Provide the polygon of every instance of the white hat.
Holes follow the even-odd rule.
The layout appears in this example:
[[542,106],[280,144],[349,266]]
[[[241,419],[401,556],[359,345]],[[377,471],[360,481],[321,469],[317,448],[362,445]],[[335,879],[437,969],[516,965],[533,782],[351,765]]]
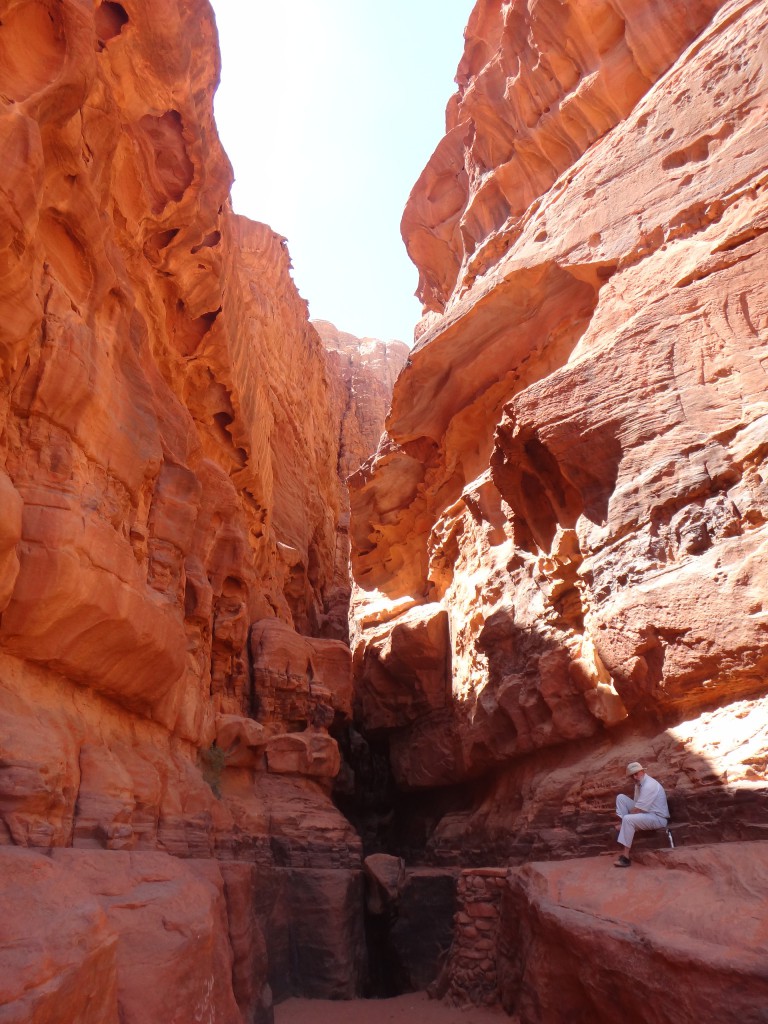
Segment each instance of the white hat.
[[637,772],[645,770],[642,765],[638,762],[632,761],[627,766],[627,775],[633,775]]

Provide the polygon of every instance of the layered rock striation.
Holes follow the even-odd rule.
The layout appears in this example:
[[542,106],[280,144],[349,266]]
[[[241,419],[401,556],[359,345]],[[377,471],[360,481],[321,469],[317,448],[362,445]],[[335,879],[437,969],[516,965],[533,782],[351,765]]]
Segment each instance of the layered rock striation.
[[594,852],[628,760],[641,759],[672,793],[673,813],[691,819],[703,836],[759,835],[765,818],[766,524],[766,290],[765,114],[768,84],[764,42],[768,7],[760,2],[507,4],[480,0],[472,14],[444,138],[416,184],[403,217],[403,236],[419,271],[424,314],[408,364],[397,381],[386,435],[375,458],[353,477],[352,512],[356,669],[362,720],[388,738],[392,766],[400,788],[431,789],[484,779],[471,808],[444,816],[427,849],[436,859],[483,863]]
[[[626,762],[639,759],[664,782],[690,840],[762,838],[765,829],[766,715],[766,394],[765,181],[768,5],[761,1],[477,3],[444,138],[415,187],[402,223],[425,309],[414,352],[309,323],[282,237],[231,212],[231,171],[214,129],[215,24],[205,1],[7,0],[0,8],[0,652],[0,855],[3,896],[3,1021],[271,1020],[273,997],[358,995],[365,976],[362,841],[331,799],[333,785],[394,796],[382,759],[387,750],[400,808],[376,807],[435,868],[369,863],[369,904],[409,985],[423,986],[441,958],[459,865],[565,859],[599,851]],[[553,950],[568,1012],[608,1020],[616,979],[601,959],[604,948],[658,947],[664,988],[710,961],[718,993],[749,977],[736,1016],[765,1003],[759,964],[762,919],[747,933],[701,934],[696,914],[649,923],[636,906],[661,891],[743,906],[766,887],[747,844],[726,855],[692,852],[680,860],[647,860],[660,870],[634,898],[602,881],[603,860],[461,876],[465,908],[452,986],[536,1020],[559,1019],[541,949]],[[355,576],[353,656],[346,643],[348,542]],[[705,988],[686,997],[690,1020],[712,1003]],[[654,965],[640,957],[631,976],[647,989]],[[399,372],[385,437],[379,441],[389,390]],[[599,963],[585,988],[579,965],[586,956]],[[343,480],[354,474],[349,527]],[[686,941],[668,938],[681,919]]]
[[405,342],[396,340],[384,341],[373,338],[361,338],[339,329],[332,323],[322,320],[311,320],[322,341],[337,380],[343,382],[345,403],[341,418],[341,433],[339,447],[339,474],[345,482],[376,451],[383,431],[395,382],[407,361],[410,349]]

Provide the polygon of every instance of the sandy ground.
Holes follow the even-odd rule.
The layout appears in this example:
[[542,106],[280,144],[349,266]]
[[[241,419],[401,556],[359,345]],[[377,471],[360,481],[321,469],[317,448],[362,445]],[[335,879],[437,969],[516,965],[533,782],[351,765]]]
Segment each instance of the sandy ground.
[[417,1024],[504,1024],[514,1024],[514,1019],[507,1016],[502,1010],[470,1007],[459,1009],[447,1006],[435,1000],[430,1000],[425,993],[414,993],[387,999],[339,1001],[316,1000],[292,998],[275,1007],[275,1024]]

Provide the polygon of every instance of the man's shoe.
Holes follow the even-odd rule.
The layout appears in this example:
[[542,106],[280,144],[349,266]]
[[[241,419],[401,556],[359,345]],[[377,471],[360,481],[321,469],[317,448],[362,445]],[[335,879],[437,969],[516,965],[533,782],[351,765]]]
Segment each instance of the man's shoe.
[[629,867],[631,864],[631,860],[624,855],[620,855],[614,866],[625,868]]

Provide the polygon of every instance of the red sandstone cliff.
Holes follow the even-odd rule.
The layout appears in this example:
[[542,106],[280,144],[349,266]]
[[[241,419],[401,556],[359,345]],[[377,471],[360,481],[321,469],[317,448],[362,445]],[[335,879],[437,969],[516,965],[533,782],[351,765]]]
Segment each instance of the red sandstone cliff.
[[396,340],[387,341],[371,338],[360,338],[340,330],[329,321],[313,320],[312,325],[317,331],[330,358],[335,378],[345,383],[346,402],[341,419],[341,435],[339,447],[339,472],[344,481],[357,470],[377,449],[391,401],[394,385],[409,356],[409,348],[404,342]]
[[[212,126],[216,31],[207,4],[10,0],[0,4],[0,130],[2,134],[0,269],[0,873],[2,888],[0,1003],[7,1020],[110,1023],[204,1019],[269,1022],[273,995],[355,995],[363,973],[361,842],[328,797],[341,760],[335,738],[355,699],[344,629],[344,496],[338,480],[376,439],[385,395],[348,355],[348,336],[320,326],[337,354],[329,359],[292,283],[283,239],[232,214],[227,201],[230,171]],[[473,12],[446,135],[416,187],[402,223],[427,309],[375,460],[357,471],[353,515],[358,706],[377,743],[387,735],[396,779],[409,790],[483,782],[415,813],[431,860],[503,862],[596,852],[626,760],[639,757],[664,780],[695,838],[760,836],[766,765],[764,597],[765,183],[765,3],[480,2]],[[708,932],[684,948],[669,940],[670,920],[647,921],[643,901],[670,904],[680,887],[725,901],[766,890],[748,847],[732,856],[741,876],[722,879],[726,858],[694,853],[627,890],[605,890],[599,868],[526,867],[505,882],[499,942],[472,935],[507,1004],[530,1022],[559,1018],[545,948],[571,1013],[612,1020],[616,982],[603,951],[617,947],[605,915],[623,913],[622,954],[658,947],[667,986],[707,958],[719,970],[718,999],[735,977],[753,985],[728,1012],[760,1005],[761,930]],[[700,1020],[713,989],[674,1007],[676,1020]],[[450,881],[451,873],[403,877],[409,912],[420,884]],[[654,964],[634,956],[634,981],[647,986]],[[694,930],[699,918],[683,906],[671,926]],[[402,917],[399,948],[413,950],[415,928]],[[374,347],[372,363],[393,380],[393,364]],[[597,964],[585,989],[579,964],[586,956]]]
[[[53,860],[0,849],[7,894],[19,908],[30,895],[70,920],[60,942],[49,935],[45,920],[4,915],[2,942],[22,951],[0,983],[0,1000],[15,1020],[47,1020],[49,1000],[61,1006],[59,1020],[230,1020],[271,1018],[264,929],[274,996],[301,990],[347,997],[358,989],[363,955],[356,908],[361,884],[359,839],[328,798],[341,758],[327,727],[347,720],[351,706],[350,649],[332,636],[347,632],[338,619],[339,530],[344,498],[338,470],[342,410],[350,403],[290,277],[286,242],[267,227],[233,215],[228,197],[232,173],[215,132],[211,102],[218,74],[215,23],[208,3],[6,0],[0,4],[0,304],[0,846],[74,850]],[[129,936],[161,926],[131,892],[155,885],[164,927],[190,944],[155,935],[158,975],[175,1006],[141,1004],[140,950]],[[174,980],[163,965],[177,957],[189,959],[191,981]],[[96,1004],[90,997],[94,972],[110,980]],[[291,949],[314,949],[320,960],[298,964]],[[169,856],[204,859],[189,868]]]
[[765,286],[766,27],[765,3],[552,2],[507,4],[480,0],[471,17],[445,135],[412,192],[403,220],[404,239],[419,269],[425,311],[414,350],[395,387],[386,441],[352,481],[352,526],[359,699],[367,726],[389,732],[392,767],[403,788],[442,786],[494,774],[487,798],[472,811],[446,816],[431,837],[435,857],[515,857],[585,852],[598,841],[627,760],[644,759],[704,829],[714,819],[709,835],[749,835],[765,785],[766,562],[765,409],[768,296]]
[[341,507],[338,519],[334,600],[330,601],[323,635],[349,639],[349,609],[351,589],[350,570],[349,507],[347,480],[376,450],[382,435],[395,381],[407,360],[410,349],[404,342],[357,337],[341,330],[328,321],[314,320],[312,324],[322,341],[327,355],[333,388],[332,406],[334,422],[340,423],[338,443],[338,472],[341,483]]
[[409,362],[396,383],[387,432],[376,457],[353,477],[351,494],[357,703],[365,726],[388,738],[391,765],[401,789],[432,790],[426,821],[426,856],[436,863],[490,865],[563,860],[463,878],[454,947],[437,990],[459,1001],[501,1002],[525,1024],[567,1020],[758,1020],[766,1001],[760,948],[766,932],[761,844],[670,850],[656,862],[637,850],[632,871],[616,871],[610,858],[570,861],[607,850],[615,796],[629,760],[641,760],[665,785],[685,843],[765,837],[768,691],[766,420],[768,345],[766,158],[768,151],[768,6],[765,2],[479,1],[472,12],[445,135],[411,194],[401,227],[419,272],[424,314]]

